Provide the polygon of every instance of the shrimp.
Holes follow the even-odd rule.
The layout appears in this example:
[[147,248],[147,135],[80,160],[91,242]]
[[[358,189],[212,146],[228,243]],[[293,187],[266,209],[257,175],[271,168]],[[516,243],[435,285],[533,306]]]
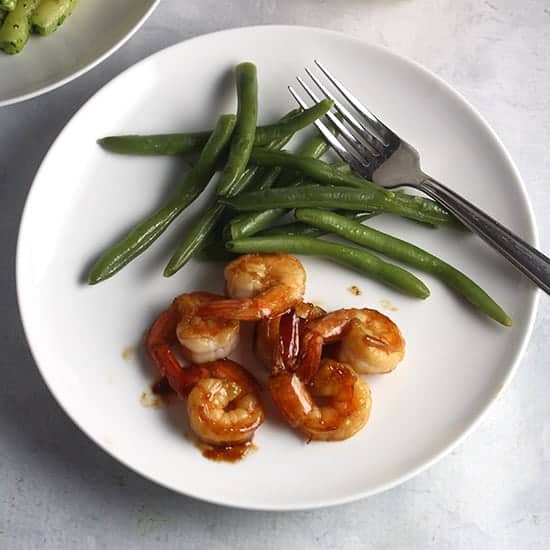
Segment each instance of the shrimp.
[[251,387],[237,383],[232,380],[223,378],[201,378],[188,395],[187,410],[191,427],[197,436],[206,443],[217,446],[224,446],[242,444],[251,440],[256,430],[264,422],[264,412],[257,393]]
[[205,292],[194,292],[187,294],[183,294],[174,299],[174,305],[180,314],[180,318],[176,330],[177,338],[181,346],[183,356],[188,360],[195,363],[199,363],[216,360],[230,355],[236,348],[239,342],[239,332],[240,324],[237,320],[214,319],[205,319],[196,315],[201,306],[224,298],[220,296]]
[[176,371],[170,367],[166,374],[170,384],[180,397],[187,395],[187,409],[190,425],[195,434],[204,442],[216,446],[226,446],[246,443],[251,440],[256,430],[264,422],[264,412],[259,396],[259,384],[250,373],[237,363],[228,359],[197,365],[193,365]]
[[246,443],[251,440],[256,430],[264,422],[264,412],[259,396],[259,384],[250,373],[237,363],[228,359],[224,359],[199,365],[192,365],[186,368],[178,367],[176,371],[171,364],[165,373],[170,384],[180,397],[187,397],[187,411],[191,428],[202,441],[211,445],[222,447]]
[[364,427],[369,417],[372,403],[370,389],[366,381],[360,378],[349,365],[325,358],[311,381],[307,384],[300,379],[297,374],[286,371],[273,375],[270,379],[269,386],[272,397],[279,410],[292,427],[297,428],[311,440],[334,441],[348,439]]
[[375,310],[365,308],[363,309],[343,309],[335,311],[321,318],[307,323],[302,343],[301,368],[309,372],[314,372],[321,359],[323,345],[332,342],[339,342],[335,358],[353,367],[360,374],[378,374],[392,371],[403,358],[405,350],[405,341],[397,325],[386,316]]
[[[194,292],[176,297],[169,309],[162,313],[152,327],[148,335],[146,344],[150,355],[154,357],[160,353],[164,358],[167,352],[158,350],[163,347],[172,347],[179,343],[179,350],[185,359],[194,363],[201,363],[226,357],[235,350],[239,342],[239,333],[240,323],[234,320],[214,319],[205,319],[198,316],[197,311],[203,305],[222,298],[217,295],[205,292]],[[163,367],[158,367],[161,372]]]
[[285,254],[276,253],[274,254],[254,254],[242,255],[227,265],[224,272],[226,283],[226,290],[230,299],[212,301],[200,308],[198,312],[199,316],[252,321],[274,317],[288,310],[301,301],[305,291],[306,276],[304,268],[298,259]]
[[273,373],[283,370],[293,371],[297,369],[300,350],[300,337],[306,321],[319,318],[327,313],[322,308],[310,303],[300,302],[292,310],[274,318],[262,320],[256,325],[254,350],[257,357],[266,368]]
[[185,368],[181,366],[172,348],[179,341],[177,332],[181,323],[181,315],[178,305],[179,296],[170,307],[158,316],[147,335],[146,348],[157,369],[180,398],[188,397],[187,408],[191,427],[198,437],[205,442],[217,446],[235,445],[249,441],[258,427],[263,423],[264,413],[259,397],[259,384],[249,372],[236,362],[226,359],[191,365]]

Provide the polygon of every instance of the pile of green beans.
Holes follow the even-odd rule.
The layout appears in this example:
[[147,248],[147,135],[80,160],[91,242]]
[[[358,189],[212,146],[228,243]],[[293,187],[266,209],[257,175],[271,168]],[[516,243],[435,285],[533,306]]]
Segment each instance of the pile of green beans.
[[44,36],[51,34],[71,15],[79,0],[0,0],[0,49],[9,54],[19,53],[25,47],[31,31]]
[[[220,172],[214,195],[182,235],[163,272],[166,277],[174,276],[191,258],[225,260],[237,254],[277,252],[318,256],[352,269],[412,297],[426,299],[431,294],[425,283],[405,268],[383,259],[378,254],[435,277],[487,316],[505,326],[513,324],[510,317],[482,288],[455,267],[417,246],[363,224],[365,220],[381,214],[397,215],[433,227],[459,224],[447,211],[429,198],[391,191],[355,175],[347,163],[322,161],[330,146],[318,132],[308,138],[294,154],[283,149],[296,133],[308,127],[333,107],[333,101],[324,100],[307,109],[292,111],[276,123],[258,127],[258,84],[256,66],[247,62],[235,67],[237,115],[221,115],[214,130],[190,133],[109,136],[99,139],[98,144],[109,152],[128,155],[178,155],[200,151],[198,161],[183,179],[178,190],[163,206],[137,225],[121,240],[107,250],[97,259],[89,273],[88,283],[95,284],[110,277],[148,248],[207,186],[216,172]],[[340,242],[323,239],[326,234],[340,238]],[[293,213],[295,219],[279,222]],[[341,239],[349,241],[352,245],[342,244]]]
[[[209,238],[224,214],[225,209],[224,205],[215,202],[200,214],[191,230],[186,233],[164,270],[164,276],[169,277],[173,275],[183,267],[191,258],[199,253]],[[238,194],[249,186],[259,189],[264,188],[273,178],[273,172],[279,169],[260,169],[256,167],[248,167],[241,175],[231,191],[231,195]],[[267,144],[266,148],[272,150],[281,149],[289,142],[293,134],[288,134]],[[300,116],[300,112],[293,110],[280,120],[280,124],[284,125]]]
[[[236,239],[251,236],[266,228],[289,212],[289,209],[281,208],[267,208],[255,212],[242,214],[233,219],[229,227],[230,235],[232,239]],[[328,151],[329,147],[328,142],[319,134],[315,134],[301,146],[297,154],[303,158],[310,158],[317,159],[321,157]],[[290,170],[282,172],[278,179],[275,183],[280,187],[285,187],[289,186],[294,187],[303,184],[304,180],[300,173]],[[260,191],[266,190],[265,189],[256,189]]]

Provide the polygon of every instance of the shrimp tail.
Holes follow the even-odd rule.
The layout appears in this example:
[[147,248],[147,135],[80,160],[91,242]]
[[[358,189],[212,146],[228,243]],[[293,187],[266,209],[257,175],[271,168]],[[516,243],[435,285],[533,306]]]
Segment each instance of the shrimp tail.
[[243,321],[255,321],[273,317],[281,314],[285,312],[295,305],[296,301],[296,297],[290,288],[283,285],[272,287],[264,292],[252,298],[234,298],[214,301],[204,305],[199,309],[197,314],[202,317],[218,317],[226,319],[231,319]]
[[159,345],[166,344],[170,345],[176,340],[176,329],[179,319],[179,315],[176,308],[173,305],[159,314],[151,326],[146,336],[145,344],[147,349],[150,354],[154,347]]
[[211,302],[203,306],[198,310],[197,315],[204,318],[215,318],[230,319],[242,321],[255,321],[266,317],[258,307],[255,299],[250,298],[248,299],[226,299]]
[[170,386],[180,397],[184,397],[190,392],[194,385],[194,381],[192,377],[188,376],[187,369],[183,369],[175,356],[169,347],[165,345],[161,345],[154,349],[154,360],[159,362],[162,366],[164,370],[163,374],[166,378]]
[[179,319],[179,314],[176,307],[173,305],[162,312],[154,321],[147,335],[145,344],[148,354],[162,377],[166,379],[171,388],[180,396],[184,396],[190,391],[192,387],[189,383],[185,373],[170,347],[176,343],[176,329]]
[[318,370],[320,365],[324,341],[322,335],[307,331],[302,340],[302,349],[301,351],[299,365],[296,372],[300,379],[306,382],[310,381],[314,377]]
[[280,317],[279,326],[279,333],[278,346],[274,347],[277,360],[280,357],[280,363],[288,370],[295,371],[299,357],[300,343],[300,334],[301,320],[293,309]]

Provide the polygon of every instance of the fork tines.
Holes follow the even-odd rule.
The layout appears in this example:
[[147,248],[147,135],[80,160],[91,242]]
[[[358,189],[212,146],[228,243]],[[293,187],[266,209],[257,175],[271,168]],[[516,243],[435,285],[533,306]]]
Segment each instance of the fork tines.
[[[386,149],[391,142],[392,131],[385,125],[367,108],[337,79],[319,61],[315,60],[316,65],[333,86],[347,102],[356,114],[352,114],[351,110],[338,100],[312,71],[306,67],[306,73],[324,97],[334,100],[334,108],[338,115],[332,112],[327,113],[327,118],[330,122],[332,129],[320,120],[315,122],[316,126],[342,159],[346,161],[357,172],[369,178],[374,169],[386,159]],[[299,75],[297,81],[313,102],[317,103],[321,100],[312,89]],[[302,108],[307,108],[307,104],[293,87],[289,85],[289,90],[291,94]]]

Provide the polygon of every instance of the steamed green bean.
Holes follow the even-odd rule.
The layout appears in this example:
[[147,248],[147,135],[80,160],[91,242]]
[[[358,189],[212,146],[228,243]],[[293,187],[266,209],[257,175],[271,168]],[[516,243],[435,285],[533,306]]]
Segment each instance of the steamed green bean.
[[339,236],[358,244],[365,246],[386,256],[399,261],[435,276],[481,311],[498,322],[506,326],[511,326],[512,322],[510,318],[504,311],[483,289],[467,276],[446,262],[415,245],[349,219],[334,212],[324,210],[302,209],[296,209],[295,218],[316,228]]
[[314,185],[303,185],[298,187],[274,188],[259,192],[250,192],[244,193],[234,198],[219,198],[221,202],[240,212],[258,211],[267,208],[332,208],[336,206],[340,209],[354,211],[384,212],[398,215],[434,225],[449,223],[452,219],[444,210],[435,210],[430,207],[423,209],[424,200],[419,197],[410,196],[410,198],[419,200],[403,201],[400,194],[376,188],[363,189]]
[[414,275],[400,267],[384,261],[365,250],[304,236],[284,236],[280,237],[254,237],[226,242],[226,247],[229,251],[239,253],[274,253],[279,252],[295,254],[311,255],[323,257],[356,270],[370,277],[412,296],[424,299],[430,295],[429,290],[423,282]]

